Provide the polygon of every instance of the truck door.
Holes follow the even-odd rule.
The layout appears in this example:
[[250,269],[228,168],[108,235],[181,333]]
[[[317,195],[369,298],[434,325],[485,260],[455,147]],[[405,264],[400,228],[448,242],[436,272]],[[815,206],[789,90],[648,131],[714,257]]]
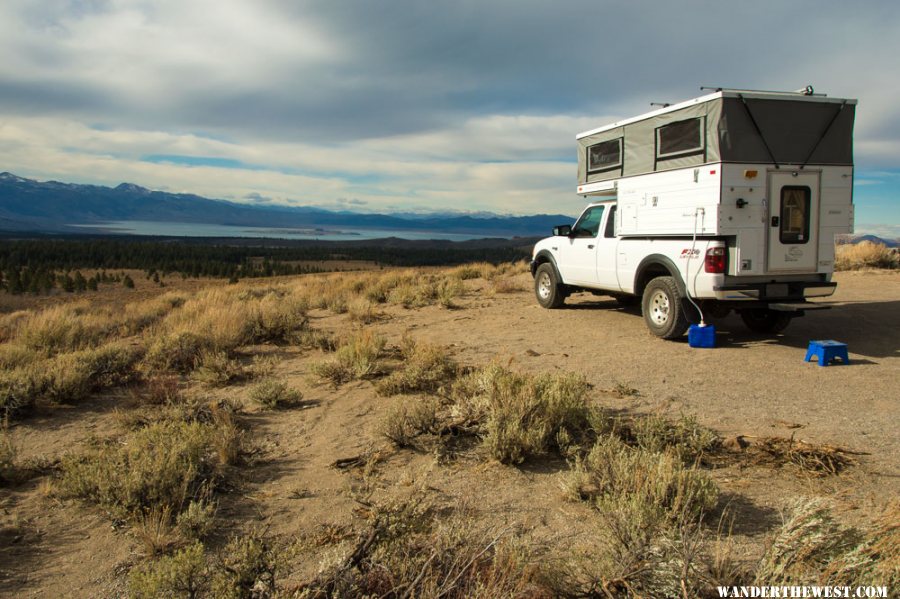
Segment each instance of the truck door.
[[815,272],[817,267],[819,208],[819,187],[820,173],[809,171],[778,171],[768,173],[769,212],[768,217],[768,272]]
[[604,289],[615,291],[620,290],[617,275],[617,252],[618,240],[616,236],[615,223],[617,204],[611,204],[607,212],[601,234],[597,239],[596,268],[596,281],[598,286]]
[[559,258],[556,263],[564,282],[570,284],[596,285],[596,248],[598,241],[598,235],[604,211],[605,205],[589,206],[582,214],[573,227],[570,236],[559,240]]

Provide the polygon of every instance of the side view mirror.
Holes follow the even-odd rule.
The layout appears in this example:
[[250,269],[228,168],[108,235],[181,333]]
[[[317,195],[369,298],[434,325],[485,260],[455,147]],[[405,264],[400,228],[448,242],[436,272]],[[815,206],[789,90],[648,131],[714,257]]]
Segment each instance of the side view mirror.
[[569,236],[572,230],[572,226],[567,224],[568,225],[561,225],[553,227],[553,236]]

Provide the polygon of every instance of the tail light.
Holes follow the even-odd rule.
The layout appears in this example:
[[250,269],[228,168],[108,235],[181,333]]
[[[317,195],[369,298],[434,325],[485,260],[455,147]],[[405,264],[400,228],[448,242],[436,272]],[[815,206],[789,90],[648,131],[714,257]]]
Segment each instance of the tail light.
[[704,267],[706,273],[721,274],[726,273],[727,257],[726,248],[722,247],[712,247],[706,251]]

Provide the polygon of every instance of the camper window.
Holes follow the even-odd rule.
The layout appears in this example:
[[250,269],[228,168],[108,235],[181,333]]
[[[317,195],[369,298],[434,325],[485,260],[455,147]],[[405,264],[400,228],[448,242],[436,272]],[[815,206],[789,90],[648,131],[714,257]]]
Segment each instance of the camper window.
[[587,148],[587,155],[588,173],[594,173],[614,169],[622,166],[622,138],[606,141],[591,146]]
[[674,122],[663,126],[656,129],[657,140],[657,159],[664,159],[702,152],[704,149],[705,141],[703,137],[702,117]]
[[783,186],[781,192],[780,243],[785,244],[805,244],[809,241],[810,219],[811,191],[807,186]]

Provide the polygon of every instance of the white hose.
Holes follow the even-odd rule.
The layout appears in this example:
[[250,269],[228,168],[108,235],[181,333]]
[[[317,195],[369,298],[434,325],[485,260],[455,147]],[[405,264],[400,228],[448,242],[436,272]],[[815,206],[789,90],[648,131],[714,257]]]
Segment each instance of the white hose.
[[[696,244],[698,220],[700,214],[705,214],[705,209],[699,207],[695,210],[694,219],[694,225],[692,243],[691,249],[687,259],[685,277],[688,280],[690,271],[689,266],[694,254]],[[704,316],[702,311],[698,304],[692,299],[689,285],[688,284],[686,279],[685,290],[687,299],[697,310],[700,315],[700,326],[705,327],[706,325]],[[696,286],[696,280],[699,274],[699,268],[692,282],[693,285]]]

